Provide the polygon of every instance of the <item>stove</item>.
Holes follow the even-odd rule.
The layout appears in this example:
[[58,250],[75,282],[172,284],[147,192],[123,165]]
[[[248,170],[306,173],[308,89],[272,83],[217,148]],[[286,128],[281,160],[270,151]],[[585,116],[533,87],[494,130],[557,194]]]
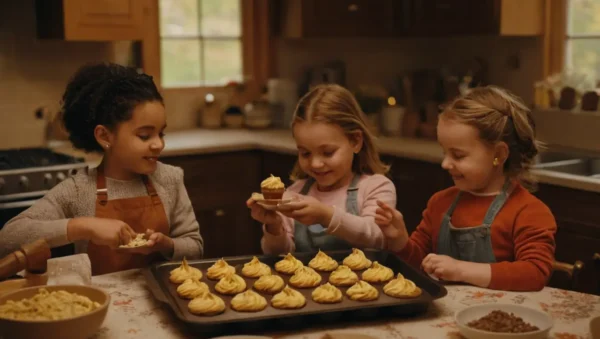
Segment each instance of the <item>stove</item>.
[[[46,148],[28,148],[26,149],[18,149],[0,150],[0,229],[12,218],[28,208],[41,198],[52,188],[79,170],[84,169],[87,165],[82,158],[78,158],[55,152]],[[68,245],[52,249],[52,256],[55,257],[73,254],[73,245]]]
[[24,199],[39,198],[45,194],[50,189],[64,180],[69,176],[75,174],[77,170],[87,167],[83,159],[55,152],[46,148],[30,148],[26,149],[20,149],[0,150],[0,210],[3,204],[20,201]]

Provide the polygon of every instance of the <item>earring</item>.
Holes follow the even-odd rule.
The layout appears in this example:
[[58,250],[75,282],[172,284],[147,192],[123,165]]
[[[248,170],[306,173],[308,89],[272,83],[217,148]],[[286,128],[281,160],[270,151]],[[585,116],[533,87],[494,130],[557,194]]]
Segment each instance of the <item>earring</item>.
[[111,145],[107,144],[104,146],[108,149],[110,146]]
[[499,164],[499,160],[498,158],[494,158],[493,162],[493,166],[498,166]]

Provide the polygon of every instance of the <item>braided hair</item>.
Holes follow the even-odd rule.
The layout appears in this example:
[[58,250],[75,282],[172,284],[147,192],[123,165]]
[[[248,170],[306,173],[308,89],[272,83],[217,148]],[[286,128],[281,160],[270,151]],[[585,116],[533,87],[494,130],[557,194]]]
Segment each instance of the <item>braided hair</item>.
[[504,142],[508,145],[509,154],[504,164],[504,174],[511,178],[515,178],[525,187],[531,190],[536,189],[536,182],[530,170],[541,147],[541,143],[536,138],[535,124],[529,108],[516,96],[504,89],[494,86],[487,86],[475,88],[467,94],[456,99],[446,107],[442,113],[443,118],[453,119],[473,126],[479,130],[480,138],[489,143]]
[[131,119],[133,111],[138,104],[155,101],[163,103],[163,99],[153,81],[151,76],[144,74],[140,74],[133,68],[127,67],[112,63],[88,64],[79,69],[70,80],[62,97],[62,116],[64,125],[69,134],[69,139],[74,147],[89,152],[102,152],[102,148],[96,140],[94,133],[96,126],[102,125],[114,131],[118,124]]

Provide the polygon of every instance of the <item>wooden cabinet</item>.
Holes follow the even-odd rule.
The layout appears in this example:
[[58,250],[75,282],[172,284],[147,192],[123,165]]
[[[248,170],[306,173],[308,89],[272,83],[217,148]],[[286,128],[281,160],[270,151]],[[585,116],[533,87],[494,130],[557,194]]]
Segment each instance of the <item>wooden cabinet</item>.
[[295,164],[297,159],[297,155],[286,154],[267,152],[262,152],[261,180],[271,175],[279,176],[286,186],[288,188],[291,184],[290,174]]
[[543,0],[532,0],[528,1],[514,0],[430,0],[426,1],[416,0],[411,0],[408,11],[410,19],[408,32],[400,32],[412,36],[443,36],[476,35],[525,36],[541,35],[543,31],[544,5]]
[[555,217],[558,227],[556,238],[556,260],[572,264],[577,260],[582,261],[585,265],[579,277],[577,290],[582,292],[600,294],[600,218],[597,209],[600,204],[600,193],[589,192],[551,185],[541,184],[536,194],[551,210]]
[[249,211],[245,204],[252,192],[258,190],[258,182],[261,166],[260,152],[233,152],[226,153],[168,157],[160,158],[163,162],[183,168],[185,174],[184,181],[197,218],[200,225],[200,231],[205,243],[205,258],[212,258],[239,255],[249,255],[261,253],[260,246],[260,239],[262,235],[261,226],[250,217]]
[[416,229],[422,218],[422,213],[426,207],[428,201],[433,194],[452,185],[451,179],[446,172],[437,164],[403,158],[384,157],[384,161],[391,165],[390,176],[396,187],[397,199],[397,209],[403,214],[409,234]]
[[412,0],[409,11],[411,20],[408,35],[425,36],[441,36],[475,34],[488,34],[495,33],[495,28],[498,27],[500,18],[499,7],[499,2],[495,0],[430,0],[426,1]]
[[379,0],[375,1],[365,0],[281,0],[279,5],[281,21],[280,28],[282,36],[294,38],[321,37],[359,37],[430,36],[489,35],[510,36],[534,36],[543,34],[544,0]]
[[144,21],[147,13],[150,0],[36,0],[36,10],[37,32],[39,38],[63,39],[73,41],[107,41],[130,40],[142,40],[144,36]]
[[292,38],[311,37],[369,37],[388,36],[392,34],[394,22],[394,2],[400,2],[405,0],[329,0],[325,1],[319,0],[284,0],[279,3],[281,15],[280,29],[283,36]]

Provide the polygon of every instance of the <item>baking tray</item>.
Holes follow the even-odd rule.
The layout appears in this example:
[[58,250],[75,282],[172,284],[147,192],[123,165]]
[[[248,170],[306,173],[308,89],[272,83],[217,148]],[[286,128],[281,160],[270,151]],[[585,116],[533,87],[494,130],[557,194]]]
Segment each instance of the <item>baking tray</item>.
[[[203,273],[202,281],[208,284],[212,292],[222,298],[226,305],[226,310],[221,314],[213,316],[198,316],[189,312],[187,308],[189,301],[178,296],[176,291],[177,285],[169,281],[170,270],[180,266],[181,262],[157,263],[144,270],[148,286],[155,298],[168,305],[177,318],[198,330],[205,332],[227,332],[248,331],[267,327],[271,329],[280,325],[288,329],[293,325],[305,325],[322,320],[328,322],[341,318],[367,318],[381,315],[381,311],[391,312],[396,316],[408,316],[420,314],[425,311],[433,300],[444,297],[447,293],[445,287],[406,263],[392,253],[374,250],[364,250],[366,257],[373,261],[377,261],[393,270],[395,275],[402,272],[404,277],[413,281],[423,292],[419,297],[410,299],[400,299],[387,296],[382,289],[385,283],[372,284],[379,292],[379,298],[374,301],[352,301],[345,294],[348,287],[338,287],[344,294],[343,302],[333,304],[320,304],[313,301],[311,295],[313,288],[303,289],[292,287],[302,293],[306,299],[306,304],[302,309],[284,310],[273,308],[270,303],[272,295],[260,292],[267,300],[268,304],[267,308],[259,312],[237,312],[230,308],[230,302],[233,297],[219,294],[213,289],[217,282],[206,278],[206,271],[218,259],[191,260],[187,262],[192,266],[201,269]],[[243,265],[251,260],[253,256],[225,257],[228,263],[236,268],[236,273],[246,280],[248,289],[252,287],[256,279],[243,277],[241,271]],[[274,271],[274,264],[283,258],[283,255],[277,256],[262,255],[258,257],[260,261],[270,266],[275,274],[281,275],[286,284],[291,276]],[[340,263],[351,252],[351,250],[325,252]],[[316,253],[295,253],[294,256],[306,265],[317,254]],[[321,285],[328,281],[329,272],[319,272],[323,278]],[[360,278],[361,271],[356,271]]]

